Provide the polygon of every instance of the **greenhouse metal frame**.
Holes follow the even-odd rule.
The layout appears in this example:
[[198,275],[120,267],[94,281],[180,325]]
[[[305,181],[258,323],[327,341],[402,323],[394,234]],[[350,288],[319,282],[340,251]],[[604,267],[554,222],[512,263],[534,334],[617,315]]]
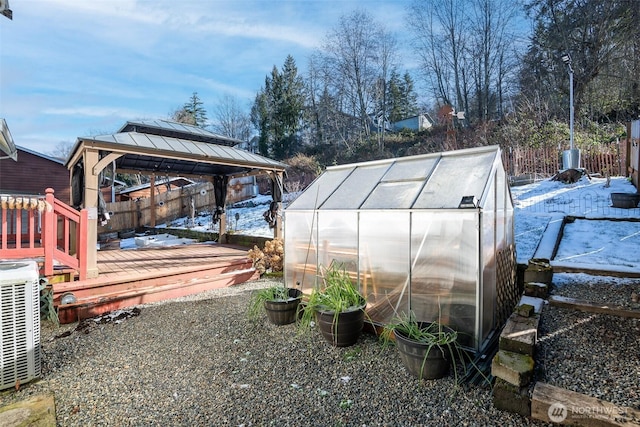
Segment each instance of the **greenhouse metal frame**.
[[420,321],[439,321],[457,330],[463,345],[473,351],[482,351],[492,337],[503,325],[519,298],[516,280],[513,204],[499,146],[483,147],[330,167],[284,210],[285,262],[285,282],[309,292],[320,284],[322,268],[336,263],[349,272],[354,283],[367,298],[367,315],[374,325],[384,325],[396,315],[413,311]]

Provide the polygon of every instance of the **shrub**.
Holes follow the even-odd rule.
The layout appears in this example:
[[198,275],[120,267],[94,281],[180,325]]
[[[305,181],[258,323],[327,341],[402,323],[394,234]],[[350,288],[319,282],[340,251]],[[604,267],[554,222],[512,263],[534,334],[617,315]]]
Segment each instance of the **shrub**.
[[253,261],[253,267],[262,275],[268,272],[279,272],[283,270],[284,246],[283,240],[280,237],[269,241],[266,241],[263,249],[261,249],[256,245],[248,251],[248,255]]

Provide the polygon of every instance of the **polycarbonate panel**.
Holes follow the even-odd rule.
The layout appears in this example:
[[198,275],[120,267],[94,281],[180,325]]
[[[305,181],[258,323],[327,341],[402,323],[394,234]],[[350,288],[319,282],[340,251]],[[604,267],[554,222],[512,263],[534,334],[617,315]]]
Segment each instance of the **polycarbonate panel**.
[[284,267],[285,279],[286,285],[290,287],[302,285],[303,289],[312,289],[315,285],[316,277],[317,255],[317,222],[314,218],[316,214],[314,211],[294,211],[296,212],[284,211],[284,217],[285,229],[284,238],[286,255],[284,259],[285,263]]
[[321,205],[338,186],[340,186],[345,179],[354,169],[354,167],[327,170],[317,179],[301,194],[293,201],[288,205],[287,210],[301,210],[314,209]]
[[496,151],[477,153],[472,156],[468,155],[459,155],[443,156],[438,163],[433,173],[429,179],[413,208],[418,209],[437,209],[441,208],[450,209],[457,209],[463,196],[475,196],[478,200],[482,199],[484,189],[493,167],[493,160],[496,155]]
[[429,176],[440,156],[439,154],[429,157],[421,156],[414,159],[397,159],[381,180],[384,182],[404,180],[423,180]]
[[507,191],[506,176],[502,168],[496,169],[495,182],[495,193],[496,201],[495,205],[496,217],[496,251],[504,250],[509,245],[506,234],[507,210],[506,201]]
[[481,225],[482,225],[481,250],[482,257],[481,261],[482,271],[481,293],[482,303],[482,309],[481,313],[482,319],[481,337],[483,341],[492,329],[495,323],[496,283],[497,279],[496,260],[495,256],[496,250],[496,238],[500,239],[496,234],[498,218],[496,214],[496,204],[494,203],[496,196],[496,188],[495,181],[491,180],[487,192],[488,195],[485,206],[482,212]]
[[384,182],[379,184],[363,204],[361,209],[409,209],[418,195],[423,184],[423,181],[403,181],[401,182]]
[[459,332],[461,343],[474,349],[478,348],[478,338],[476,334],[478,323],[477,315],[478,257],[479,244],[478,229],[478,216],[475,210],[461,210],[453,212],[439,212],[413,211],[411,218],[411,261],[412,271],[410,291],[410,307],[420,321],[432,321],[437,320]]
[[373,165],[359,166],[353,171],[327,200],[321,205],[320,209],[359,209],[362,204],[380,180],[389,167],[388,163]]
[[353,273],[355,281],[357,281],[356,275],[358,270],[358,217],[356,211],[318,211],[318,264],[322,267],[328,267],[336,263],[348,271]]
[[394,316],[395,312],[407,311],[410,282],[409,257],[409,237],[410,215],[408,211],[401,212],[379,211],[360,211],[359,219],[360,231],[359,241],[360,249],[360,290],[367,298],[369,305],[366,312],[373,322],[386,323]]

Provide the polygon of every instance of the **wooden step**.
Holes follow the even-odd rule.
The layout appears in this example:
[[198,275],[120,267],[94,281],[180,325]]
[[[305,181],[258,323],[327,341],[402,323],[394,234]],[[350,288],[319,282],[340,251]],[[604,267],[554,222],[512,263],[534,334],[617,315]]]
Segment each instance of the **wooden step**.
[[238,270],[186,280],[179,280],[159,285],[155,282],[157,278],[139,282],[137,287],[129,289],[119,289],[113,290],[106,286],[101,288],[102,292],[79,298],[75,304],[57,305],[60,323],[66,324],[101,315],[108,312],[141,304],[161,301],[199,293],[209,290],[235,285],[259,278],[259,274],[254,268],[249,269]]
[[133,275],[125,274],[71,282],[53,284],[54,298],[54,304],[59,304],[61,295],[71,291],[78,300],[107,293],[120,292],[127,292],[150,285],[161,286],[169,284],[175,284],[186,283],[194,279],[213,278],[221,274],[247,270],[252,268],[252,261],[247,258],[239,258],[230,260],[214,261],[198,267],[175,268],[167,271],[153,271],[146,273],[137,273]]

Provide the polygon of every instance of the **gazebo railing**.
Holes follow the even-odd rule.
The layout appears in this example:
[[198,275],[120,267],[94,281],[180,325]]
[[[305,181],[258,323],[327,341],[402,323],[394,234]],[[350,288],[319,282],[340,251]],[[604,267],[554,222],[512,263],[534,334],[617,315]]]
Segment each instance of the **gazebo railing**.
[[86,262],[88,210],[84,209],[79,211],[55,198],[53,189],[47,188],[45,196],[0,195],[1,216],[0,259],[11,259],[38,258],[42,259],[42,267],[45,276],[53,276],[57,270],[70,269],[77,271],[80,280],[87,279],[87,266]]

